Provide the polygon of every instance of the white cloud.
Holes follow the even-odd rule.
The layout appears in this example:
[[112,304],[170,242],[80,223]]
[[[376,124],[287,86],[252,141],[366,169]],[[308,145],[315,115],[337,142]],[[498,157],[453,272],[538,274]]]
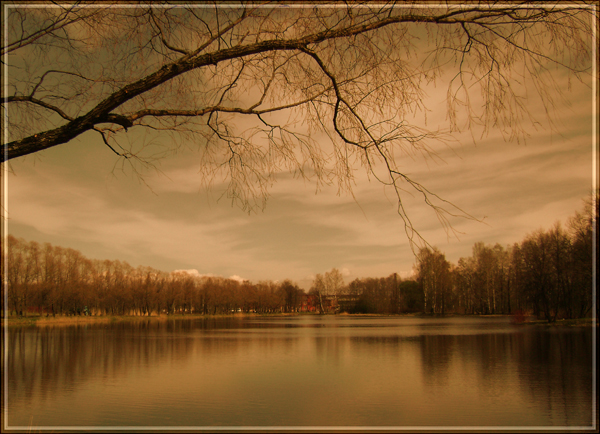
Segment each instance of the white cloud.
[[242,283],[247,280],[237,275],[233,275],[228,278],[230,279]]
[[187,274],[194,277],[200,277],[202,276],[197,269],[189,269],[187,270],[175,270],[171,273],[176,274]]

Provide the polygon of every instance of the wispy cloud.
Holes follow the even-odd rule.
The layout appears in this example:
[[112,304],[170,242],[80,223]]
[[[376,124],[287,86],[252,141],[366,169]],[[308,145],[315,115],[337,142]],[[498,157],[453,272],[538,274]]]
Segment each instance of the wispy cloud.
[[[134,176],[114,171],[115,157],[99,143],[80,140],[44,152],[39,157],[20,159],[10,163],[16,175],[9,175],[9,231],[14,235],[81,249],[88,257],[123,259],[135,265],[149,265],[166,271],[177,270],[200,276],[230,276],[235,279],[278,280],[290,278],[309,288],[313,276],[337,267],[346,278],[386,276],[396,271],[405,278],[410,275],[414,261],[397,208],[395,192],[366,176],[364,170],[357,169],[353,194],[338,194],[337,185],[323,186],[317,194],[314,179],[300,179],[284,170],[278,173],[265,211],[248,215],[225,200],[217,201],[227,182],[216,182],[210,191],[204,188],[199,170],[200,156],[197,151],[185,149],[159,166],[160,172],[145,172],[144,183]],[[573,105],[563,108],[559,135],[542,126],[537,131],[532,129],[527,144],[506,143],[498,130],[493,129],[473,146],[469,134],[457,135],[451,148],[439,143],[431,144],[440,158],[427,161],[418,156],[404,156],[398,159],[400,169],[433,192],[478,218],[485,218],[484,223],[453,217],[450,222],[459,233],[457,239],[447,235],[432,210],[417,193],[409,189],[401,195],[413,225],[430,243],[439,245],[451,261],[470,254],[475,241],[506,244],[520,241],[529,232],[567,218],[581,206],[581,198],[590,192],[592,179],[591,96],[585,86],[574,86],[571,96]],[[434,111],[429,117],[429,125],[445,125],[444,94],[431,88]],[[531,105],[533,111],[539,109],[539,101]]]

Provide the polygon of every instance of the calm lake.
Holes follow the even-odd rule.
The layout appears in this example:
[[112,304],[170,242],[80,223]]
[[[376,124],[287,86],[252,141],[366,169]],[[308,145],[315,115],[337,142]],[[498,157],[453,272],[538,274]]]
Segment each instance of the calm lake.
[[455,317],[443,318],[316,316],[261,317],[125,322],[86,325],[8,328],[3,347],[2,381],[7,428],[56,429],[63,427],[313,427],[323,426],[416,428],[435,427],[593,427],[593,330],[589,327],[514,326],[507,317],[481,318]]

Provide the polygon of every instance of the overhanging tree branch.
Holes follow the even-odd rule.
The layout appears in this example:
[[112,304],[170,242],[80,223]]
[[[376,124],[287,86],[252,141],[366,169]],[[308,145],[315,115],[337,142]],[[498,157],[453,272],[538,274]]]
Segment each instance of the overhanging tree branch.
[[[497,128],[509,139],[524,137],[523,119],[535,120],[523,102],[523,93],[534,90],[547,109],[548,120],[561,89],[549,88],[552,84],[551,69],[582,79],[589,73],[595,10],[587,5],[470,3],[466,5],[435,6],[415,4],[351,5],[344,7],[284,8],[268,3],[248,3],[238,7],[192,7],[176,4],[164,8],[143,5],[121,9],[118,4],[84,4],[54,10],[10,8],[8,42],[1,50],[8,69],[9,82],[1,103],[7,114],[8,140],[2,141],[2,162],[66,143],[89,131],[99,131],[102,141],[120,157],[134,155],[143,162],[143,152],[116,151],[119,136],[136,133],[135,125],[157,132],[171,131],[177,138],[170,146],[193,143],[202,151],[202,176],[212,177],[219,170],[230,183],[229,194],[247,205],[253,196],[266,198],[266,190],[282,167],[302,174],[313,172],[319,183],[337,179],[341,189],[351,190],[355,169],[361,165],[370,177],[394,189],[408,237],[419,239],[404,205],[404,185],[417,192],[438,215],[444,228],[451,228],[446,218],[457,215],[474,218],[436,195],[399,169],[400,155],[434,156],[430,142],[451,138],[446,132],[481,129],[482,134]],[[425,86],[443,80],[446,72],[448,128],[428,128],[416,114],[427,114]],[[312,137],[325,137],[328,143],[319,143]]]
[[[509,18],[508,23],[518,23],[535,22],[547,15],[548,11],[543,9],[523,17],[510,15],[511,9],[498,11],[479,8],[468,8],[434,16],[408,14],[383,18],[371,23],[359,25],[351,25],[345,28],[330,29],[300,38],[287,40],[273,39],[245,45],[231,47],[204,54],[199,54],[214,40],[241,21],[245,16],[245,9],[241,17],[213,38],[194,51],[173,62],[166,64],[155,72],[135,82],[128,84],[99,103],[86,114],[74,120],[67,128],[80,134],[90,129],[118,107],[137,96],[149,91],[166,82],[189,71],[211,65],[215,65],[225,61],[273,51],[300,50],[312,44],[318,44],[324,41],[350,37],[377,30],[394,24],[407,23],[461,24],[468,23],[482,24],[483,20],[490,19],[494,25],[499,25],[495,18]],[[4,161],[64,143],[77,136],[61,133],[61,127],[46,134],[35,135],[4,145],[1,160]],[[60,25],[50,26],[41,33],[36,39],[59,28],[63,28],[71,22],[63,23],[64,18],[60,18]],[[18,48],[14,43],[8,46]],[[71,21],[77,22],[81,18]]]

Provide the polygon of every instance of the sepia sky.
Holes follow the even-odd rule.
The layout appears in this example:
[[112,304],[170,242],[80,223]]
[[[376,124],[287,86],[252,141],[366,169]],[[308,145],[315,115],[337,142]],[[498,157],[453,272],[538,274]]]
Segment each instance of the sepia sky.
[[[241,277],[253,281],[291,279],[308,290],[314,275],[338,267],[348,281],[363,277],[384,277],[396,272],[405,277],[410,275],[415,260],[397,210],[394,192],[358,172],[353,194],[338,193],[336,184],[316,191],[315,183],[282,171],[273,186],[265,209],[248,214],[222,197],[223,185],[215,183],[210,191],[202,187],[198,165],[199,153],[188,149],[159,161],[156,170],[144,170],[141,178],[127,169],[122,172],[118,158],[93,133],[86,133],[70,143],[11,161],[7,187],[8,233],[25,239],[77,249],[90,258],[128,261],[132,266],[147,265],[164,271],[197,270],[199,274]],[[557,109],[559,121],[553,132],[542,120],[537,129],[529,126],[527,143],[506,142],[494,128],[474,145],[469,134],[456,135],[449,147],[440,145],[435,149],[437,158],[401,157],[400,168],[413,179],[481,221],[457,218],[450,220],[457,234],[447,234],[431,209],[418,197],[405,194],[405,207],[415,227],[430,244],[435,245],[454,263],[461,257],[470,255],[475,241],[506,245],[521,241],[529,232],[563,222],[582,206],[582,199],[593,190],[592,86],[574,82]],[[446,88],[442,82],[428,90],[429,124],[446,124]],[[531,101],[530,112],[543,120],[542,107]]]

